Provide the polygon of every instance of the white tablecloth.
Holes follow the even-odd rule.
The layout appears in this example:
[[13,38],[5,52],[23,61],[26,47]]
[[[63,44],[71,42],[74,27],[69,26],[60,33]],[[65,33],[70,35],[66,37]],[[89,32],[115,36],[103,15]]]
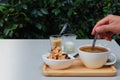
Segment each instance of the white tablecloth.
[[[111,42],[103,40],[97,40],[96,44],[101,44],[110,48],[113,53],[117,56],[117,64],[116,62],[115,66],[117,70],[117,75],[112,77],[47,77],[42,74],[42,68],[43,62],[41,58],[41,55],[47,53],[50,49],[50,44],[49,40],[45,39],[36,39],[29,40],[21,39],[15,40],[17,39],[1,39],[0,42],[0,80],[119,80],[120,78],[120,48],[118,44],[113,40]],[[77,48],[78,46],[85,44],[91,44],[92,42],[92,40],[84,39],[80,39],[75,42]]]

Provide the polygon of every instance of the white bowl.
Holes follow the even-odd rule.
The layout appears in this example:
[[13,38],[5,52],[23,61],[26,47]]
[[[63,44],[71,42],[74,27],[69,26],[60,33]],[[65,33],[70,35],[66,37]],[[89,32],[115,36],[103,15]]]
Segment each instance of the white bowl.
[[50,59],[46,58],[50,55],[49,54],[45,54],[41,56],[43,57],[42,58],[45,63],[52,69],[63,69],[68,68],[72,65],[72,61],[73,62],[75,58],[73,56],[69,55],[67,55],[71,58],[70,59],[60,60]]

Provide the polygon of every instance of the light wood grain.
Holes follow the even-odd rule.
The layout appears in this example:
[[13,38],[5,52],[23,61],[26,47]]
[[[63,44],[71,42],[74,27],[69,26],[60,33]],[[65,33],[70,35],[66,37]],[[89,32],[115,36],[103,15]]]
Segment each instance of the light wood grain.
[[43,74],[47,76],[115,76],[117,72],[117,71],[114,65],[109,66],[105,66],[101,68],[97,69],[90,69],[84,66],[80,60],[78,59],[77,59],[73,62],[72,66],[66,69],[60,70],[56,70],[49,68],[50,67],[45,64],[43,64]]

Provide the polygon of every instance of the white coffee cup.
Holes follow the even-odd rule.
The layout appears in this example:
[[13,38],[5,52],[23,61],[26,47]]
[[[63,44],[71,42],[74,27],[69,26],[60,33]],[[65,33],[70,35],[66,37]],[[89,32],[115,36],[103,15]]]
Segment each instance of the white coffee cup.
[[[85,66],[89,68],[100,68],[104,66],[105,65],[111,65],[115,63],[116,61],[116,57],[112,52],[111,54],[110,49],[107,48],[103,46],[96,46],[99,47],[104,48],[108,51],[102,52],[97,53],[99,52],[93,52],[95,53],[91,52],[84,51],[80,48],[83,48],[88,46],[90,45],[85,45],[80,47],[79,46],[78,50],[80,57],[80,58]],[[110,58],[108,57],[113,57],[113,60],[109,62],[106,61]]]

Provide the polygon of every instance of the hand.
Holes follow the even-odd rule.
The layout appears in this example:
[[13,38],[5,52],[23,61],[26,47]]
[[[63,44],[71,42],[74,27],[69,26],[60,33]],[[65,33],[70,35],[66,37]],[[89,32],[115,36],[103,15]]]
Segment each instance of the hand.
[[106,17],[102,19],[98,22],[97,23],[94,27],[92,31],[92,35],[95,35],[96,32],[98,32],[98,38],[105,38],[105,39],[110,41],[113,34],[120,33],[120,16],[113,15],[110,15],[106,16]]

